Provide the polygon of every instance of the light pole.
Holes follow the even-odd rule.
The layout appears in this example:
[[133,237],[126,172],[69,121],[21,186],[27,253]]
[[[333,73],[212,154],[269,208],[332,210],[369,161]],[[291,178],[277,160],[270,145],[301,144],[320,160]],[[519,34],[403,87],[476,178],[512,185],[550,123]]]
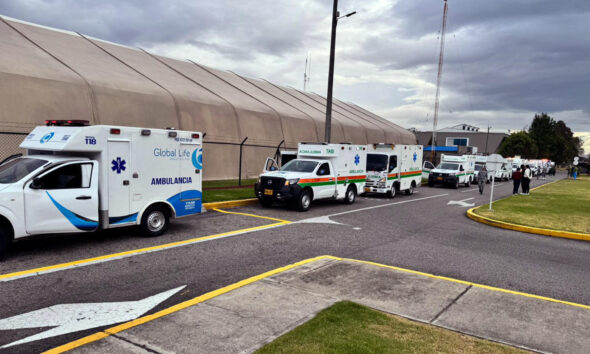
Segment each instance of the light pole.
[[326,113],[325,128],[325,142],[330,142],[331,136],[331,124],[332,102],[333,81],[334,69],[335,46],[336,38],[336,31],[337,23],[340,18],[349,17],[357,13],[355,11],[347,14],[339,18],[338,5],[338,0],[334,0],[333,7],[332,25],[331,38],[330,57],[329,68],[328,87],[327,98]]

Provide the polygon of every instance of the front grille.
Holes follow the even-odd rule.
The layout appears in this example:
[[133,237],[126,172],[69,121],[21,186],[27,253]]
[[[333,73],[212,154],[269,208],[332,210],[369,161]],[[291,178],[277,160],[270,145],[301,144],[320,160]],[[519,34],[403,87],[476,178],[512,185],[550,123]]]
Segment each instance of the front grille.
[[371,187],[371,186],[375,186],[377,185],[377,181],[375,181],[367,180],[366,182],[366,186]]
[[261,182],[260,187],[264,189],[281,190],[285,183],[285,178],[275,177],[261,177]]

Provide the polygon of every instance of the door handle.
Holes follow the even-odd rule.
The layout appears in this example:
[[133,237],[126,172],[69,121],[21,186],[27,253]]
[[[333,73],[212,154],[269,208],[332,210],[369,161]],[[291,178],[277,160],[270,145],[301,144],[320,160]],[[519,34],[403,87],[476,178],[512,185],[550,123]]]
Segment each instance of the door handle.
[[128,184],[129,186],[129,180],[123,180],[123,185],[127,186]]
[[88,200],[92,198],[91,196],[79,196],[75,198],[78,200]]

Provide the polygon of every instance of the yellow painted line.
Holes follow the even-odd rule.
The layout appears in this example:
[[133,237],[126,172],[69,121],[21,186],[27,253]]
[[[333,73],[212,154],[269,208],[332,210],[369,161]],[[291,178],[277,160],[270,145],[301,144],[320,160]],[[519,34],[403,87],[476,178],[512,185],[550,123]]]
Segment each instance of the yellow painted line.
[[[206,236],[149,247],[126,251],[85,259],[48,266],[21,271],[14,272],[0,275],[0,282],[13,278],[18,278],[35,275],[39,273],[46,273],[59,270],[96,263],[147,253],[191,244],[219,238],[261,230],[284,225],[290,223],[289,221],[277,219],[258,216],[251,214],[239,213],[243,215],[272,220],[280,220],[279,222],[270,224],[237,230]],[[217,210],[221,212],[225,211]]]
[[218,202],[204,203],[203,205],[206,209],[225,208],[230,208],[250,205],[258,203],[258,199],[256,198],[250,198],[252,199],[236,200]]
[[376,263],[374,262],[358,260],[346,258],[339,258],[330,256],[326,256],[327,258],[360,263],[381,267],[404,272],[447,281],[457,283],[464,285],[470,285],[474,287],[485,289],[493,291],[515,295],[551,302],[572,306],[585,309],[590,309],[590,306],[582,304],[541,296],[532,294],[495,287],[447,277],[443,276],[439,276],[428,273],[392,266]]
[[227,286],[207,293],[165,309],[150,315],[144,316],[136,319],[88,336],[49,350],[43,353],[50,354],[62,353],[105,338],[109,336],[134,327],[154,320],[170,314],[195,305],[247,285],[282,272],[316,261],[333,257],[322,256],[308,259],[279,268],[257,275]]
[[156,313],[139,318],[82,338],[65,344],[47,351],[43,354],[56,354],[65,352],[91,343],[140,325],[179,311],[198,304],[234,290],[288,270],[313,262],[326,259],[340,261],[345,261],[370,265],[388,269],[461,284],[493,291],[545,301],[586,309],[590,309],[590,306],[582,304],[560,300],[542,296],[500,288],[485,285],[432,274],[373,262],[325,255],[304,260],[257,275],[219,289],[210,292],[162,310]]
[[290,223],[290,221],[269,217],[252,214],[247,213],[237,212],[227,211],[215,208],[211,210],[213,210],[221,213],[239,215],[264,219],[285,223]]
[[[535,227],[515,224],[486,217],[477,214],[473,211],[479,207],[469,209],[466,213],[467,217],[475,221],[488,225],[500,228],[522,232],[547,236],[571,239],[586,241],[590,241],[590,234],[580,233],[561,230],[555,230]],[[530,190],[541,188],[550,184],[558,182],[559,181],[555,181],[536,187]]]

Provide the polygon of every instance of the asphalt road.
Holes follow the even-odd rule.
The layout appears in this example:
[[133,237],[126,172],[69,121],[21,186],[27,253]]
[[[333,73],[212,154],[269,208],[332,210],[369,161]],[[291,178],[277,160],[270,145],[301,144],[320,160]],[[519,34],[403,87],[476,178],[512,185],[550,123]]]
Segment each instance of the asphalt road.
[[[465,217],[466,206],[448,205],[449,201],[483,204],[489,200],[489,184],[481,197],[476,188],[451,189],[422,187],[414,196],[398,195],[394,200],[381,197],[359,198],[352,207],[336,202],[315,203],[309,212],[303,213],[280,207],[265,209],[258,206],[231,209],[232,212],[241,212],[287,220],[293,223],[233,235],[221,233],[242,229],[248,229],[277,222],[243,215],[227,214],[210,211],[204,214],[174,221],[168,233],[158,238],[140,238],[130,228],[85,235],[71,235],[27,240],[17,243],[8,259],[0,265],[0,275],[24,270],[217,234],[221,237],[148,253],[126,255],[122,258],[0,282],[0,319],[6,318],[60,304],[136,301],[181,286],[186,287],[152,309],[150,313],[257,274],[304,259],[325,254],[372,261],[499,287],[590,305],[590,243],[527,234],[494,228],[474,222]],[[40,352],[96,332],[109,325],[35,341],[4,349],[8,352]],[[0,346],[48,330],[48,327],[10,330],[0,330]],[[495,197],[502,198],[511,194],[511,182],[502,182],[495,190]],[[532,187],[549,181],[532,180]]]

